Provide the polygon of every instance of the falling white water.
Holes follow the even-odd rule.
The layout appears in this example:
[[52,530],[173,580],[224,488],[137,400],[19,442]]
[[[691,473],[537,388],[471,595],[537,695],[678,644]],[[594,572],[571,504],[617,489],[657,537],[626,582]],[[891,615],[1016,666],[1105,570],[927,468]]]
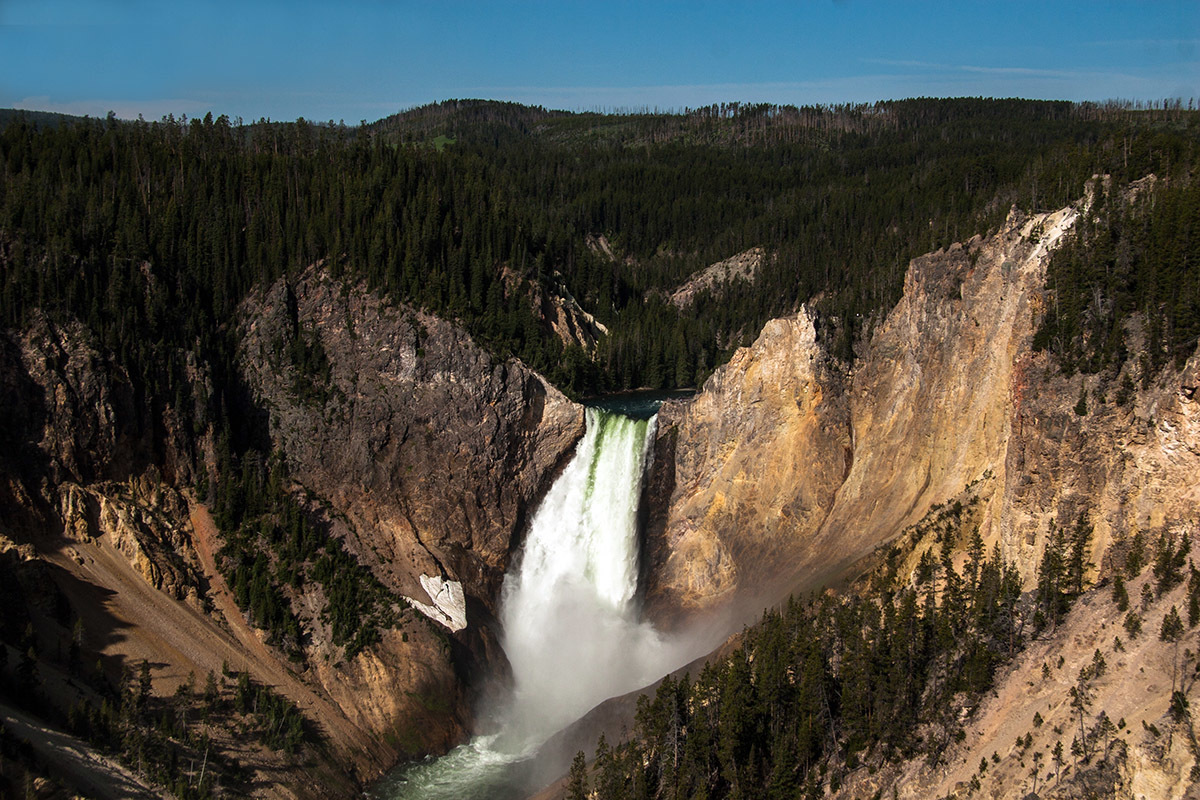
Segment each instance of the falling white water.
[[638,571],[637,513],[641,482],[655,420],[637,420],[590,407],[587,411],[587,431],[571,463],[555,483],[532,520],[520,566],[506,577],[502,599],[503,643],[513,671],[514,690],[507,731],[527,739],[544,739],[606,698],[634,689],[662,676],[664,642],[650,626],[637,620],[634,605]]
[[518,765],[531,756],[545,740],[604,700],[646,685],[685,661],[684,644],[670,642],[637,618],[635,598],[638,570],[637,512],[642,478],[653,437],[654,419],[639,420],[594,408],[587,408],[587,430],[572,459],[534,514],[518,564],[505,578],[501,601],[502,642],[512,668],[513,692],[498,705],[496,733],[477,738],[443,758],[405,771],[376,789],[388,798],[440,798],[501,797],[519,790]]

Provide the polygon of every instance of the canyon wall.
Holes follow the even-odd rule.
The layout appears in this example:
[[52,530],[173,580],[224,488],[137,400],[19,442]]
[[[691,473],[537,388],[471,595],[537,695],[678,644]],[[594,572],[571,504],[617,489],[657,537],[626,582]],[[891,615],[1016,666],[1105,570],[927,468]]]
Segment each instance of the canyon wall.
[[[210,725],[214,745],[252,772],[256,793],[282,797],[351,792],[401,758],[450,749],[471,730],[473,668],[502,669],[492,618],[503,574],[529,511],[566,460],[583,429],[583,410],[518,362],[495,360],[453,324],[400,307],[312,268],[291,285],[282,281],[244,302],[238,324],[240,370],[246,389],[245,426],[288,463],[292,496],[394,594],[411,597],[432,619],[406,609],[376,643],[345,659],[321,613],[327,600],[314,582],[295,591],[290,603],[305,629],[303,660],[288,657],[238,609],[218,567],[225,535],[193,493],[195,453],[212,487],[215,445],[210,431],[178,431],[173,407],[152,413],[136,395],[132,382],[82,325],[37,319],[29,329],[0,336],[0,412],[8,422],[0,432],[0,567],[6,586],[5,639],[19,641],[27,625],[36,630],[38,653],[64,653],[71,638],[80,639],[85,659],[99,659],[110,681],[124,680],[144,660],[150,664],[154,695],[169,696],[198,677],[241,671],[296,704],[325,742],[303,775],[293,772],[288,758],[218,724]],[[210,390],[206,368],[187,356],[194,396],[181,399],[201,405]],[[46,686],[70,685],[66,675],[49,658],[39,666]],[[443,607],[466,619],[466,627],[449,625]],[[425,586],[448,588],[432,598]]]
[[[967,497],[978,498],[981,534],[989,547],[995,542],[1030,582],[1051,527],[1072,525],[1083,511],[1095,528],[1091,561],[1098,569],[1112,544],[1135,532],[1191,531],[1200,509],[1196,358],[1151,380],[1124,405],[1103,394],[1115,378],[1061,374],[1046,353],[1031,350],[1033,332],[1046,301],[1045,269],[1052,250],[1077,219],[1078,206],[1026,218],[1014,211],[1000,231],[916,259],[910,264],[901,301],[873,331],[852,372],[834,363],[816,338],[811,311],[768,323],[757,341],[717,371],[693,399],[665,404],[660,416],[654,473],[649,483],[647,609],[662,626],[743,600],[772,602],[790,591],[805,591],[837,577],[935,508]],[[1082,393],[1088,397],[1086,414],[1078,404]]]
[[[882,555],[900,554],[900,575],[910,575],[918,559],[910,544],[951,518],[947,534],[960,567],[973,532],[1016,567],[1027,590],[1035,588],[1039,566],[1055,529],[1073,530],[1081,518],[1091,531],[1083,596],[1060,626],[1030,635],[1029,645],[996,675],[994,689],[976,706],[955,709],[965,734],[931,757],[843,765],[846,772],[822,785],[828,796],[969,797],[1195,796],[1197,765],[1193,719],[1170,710],[1179,652],[1194,663],[1195,633],[1176,646],[1159,638],[1166,614],[1188,606],[1180,584],[1155,601],[1153,570],[1145,568],[1127,583],[1144,631],[1138,636],[1108,587],[1136,540],[1151,553],[1159,540],[1196,542],[1200,527],[1200,348],[1184,363],[1151,375],[1133,358],[1116,371],[1092,375],[1063,372],[1049,353],[1032,349],[1034,332],[1054,294],[1045,287],[1048,257],[1077,220],[1083,204],[1026,218],[1014,212],[1000,231],[912,260],[900,301],[870,335],[852,370],[840,367],[821,346],[811,311],[768,323],[753,346],[740,350],[692,399],[667,403],[660,413],[654,466],[647,491],[645,603],[656,624],[667,629],[733,612],[747,621],[789,593],[804,594],[885,563]],[[1080,722],[1071,695],[1083,675],[1091,675],[1094,706],[1117,723],[1100,759],[1050,763],[1054,745],[1068,746]],[[1126,330],[1132,352],[1143,347],[1136,317]],[[1186,695],[1194,689],[1194,676],[1180,683]]]
[[813,316],[804,309],[797,316],[769,321],[752,347],[742,349],[707,381],[702,392],[690,399],[669,401],[660,408],[652,472],[647,484],[648,534],[645,548],[648,610],[660,623],[678,611],[706,608],[733,600],[739,589],[773,582],[790,570],[779,559],[792,559],[799,544],[816,535],[851,464],[851,434],[846,422],[845,378],[817,344]]
[[[267,415],[271,442],[286,458],[292,477],[331,506],[337,518],[348,524],[348,545],[391,589],[414,598],[426,597],[420,574],[461,583],[468,597],[493,613],[506,566],[532,503],[544,492],[584,431],[583,409],[517,361],[496,360],[453,324],[406,307],[393,306],[359,287],[349,287],[312,268],[293,283],[280,282],[244,303],[240,360],[253,395]],[[297,350],[296,338],[304,348],[321,348],[328,366],[308,376],[287,354]]]

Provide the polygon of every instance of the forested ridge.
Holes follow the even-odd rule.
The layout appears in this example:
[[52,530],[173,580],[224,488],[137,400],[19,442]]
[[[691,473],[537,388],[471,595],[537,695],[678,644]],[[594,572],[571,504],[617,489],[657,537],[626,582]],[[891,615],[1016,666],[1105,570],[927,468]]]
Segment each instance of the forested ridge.
[[[848,358],[864,321],[895,303],[909,258],[997,225],[1013,203],[1027,210],[1059,207],[1079,197],[1091,174],[1108,174],[1117,187],[1153,172],[1170,185],[1189,178],[1196,158],[1196,113],[1178,109],[1141,110],[1033,101],[913,100],[870,105],[803,109],[732,105],[673,115],[557,114],[504,103],[452,101],[354,128],[305,122],[233,125],[224,117],[155,123],[83,120],[49,126],[14,116],[4,128],[1,235],[5,272],[0,307],[7,326],[20,326],[34,309],[81,316],[156,397],[179,382],[179,353],[200,347],[214,364],[229,361],[214,335],[249,289],[324,259],[330,270],[462,323],[500,356],[516,354],[567,390],[585,394],[642,386],[669,388],[696,384],[737,345],[752,339],[764,321],[815,299],[840,354]],[[536,317],[519,282],[563,286],[611,330],[593,360],[564,346]],[[771,254],[758,280],[682,314],[663,298],[697,269],[757,245]],[[613,242],[615,261],[587,245],[598,234]]]
[[[575,397],[636,387],[694,387],[769,320],[811,303],[831,352],[850,364],[857,346],[898,298],[911,257],[998,227],[1013,206],[1028,212],[1061,207],[1080,198],[1097,174],[1085,219],[1049,265],[1048,305],[1036,339],[1063,371],[1108,372],[1122,393],[1193,352],[1200,332],[1200,273],[1195,263],[1199,115],[1193,110],[1010,100],[916,100],[805,109],[734,104],[675,114],[578,114],[481,101],[448,101],[355,127],[308,122],[239,124],[222,117],[152,122],[0,113],[0,326],[20,332],[41,319],[82,322],[98,351],[129,376],[141,418],[162,457],[169,414],[176,429],[212,436],[215,485],[197,448],[190,453],[197,495],[211,504],[226,540],[218,560],[239,605],[280,651],[303,661],[307,637],[293,601],[307,584],[318,584],[327,604],[318,612],[344,657],[351,657],[406,615],[305,504],[265,434],[237,364],[238,306],[252,291],[320,263],[331,275],[460,323],[499,360],[516,355]],[[966,574],[930,554],[914,587],[887,577],[874,595],[791,603],[747,633],[738,655],[691,680],[670,682],[643,708],[635,740],[601,754],[592,778],[622,784],[601,796],[747,796],[761,790],[785,796],[814,785],[832,753],[850,764],[860,751],[906,756],[955,734],[954,720],[930,717],[953,697],[986,691],[998,665],[1020,647],[1019,624],[1052,625],[1082,588],[1063,577],[1023,601],[1008,565],[974,550]],[[766,254],[757,277],[678,309],[667,298],[697,270],[756,246]],[[592,352],[558,338],[531,298],[566,291],[610,330]],[[299,330],[288,349],[298,395],[319,402],[329,365],[319,339]],[[89,713],[76,721],[102,738],[124,724]],[[679,738],[679,714],[690,714],[687,743]]]
[[[1048,272],[1049,304],[1038,331],[1034,346],[1049,350],[1067,374],[1077,370],[1089,374],[1106,372],[1114,377],[1131,358],[1144,385],[1168,362],[1180,367],[1194,351],[1200,336],[1200,271],[1196,260],[1200,247],[1200,186],[1189,171],[1185,179],[1163,180],[1152,174],[1129,188],[1102,180],[1095,186],[1093,200],[1075,232],[1051,260]],[[1126,372],[1118,395],[1128,401],[1133,389],[1131,372]]]

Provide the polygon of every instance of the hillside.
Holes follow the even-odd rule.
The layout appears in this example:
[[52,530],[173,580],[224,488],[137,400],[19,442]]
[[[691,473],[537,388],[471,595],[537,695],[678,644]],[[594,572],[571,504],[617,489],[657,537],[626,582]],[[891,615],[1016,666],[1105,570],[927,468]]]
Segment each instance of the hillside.
[[[1191,796],[1196,789],[1196,738],[1189,705],[1200,611],[1200,577],[1189,560],[1200,509],[1200,409],[1193,389],[1200,378],[1200,347],[1182,364],[1139,376],[1144,360],[1096,375],[1066,374],[1033,343],[1052,299],[1045,271],[1096,208],[1090,197],[1060,211],[1028,217],[1014,212],[1002,230],[913,260],[903,298],[881,322],[851,370],[841,371],[817,338],[811,312],[773,321],[690,399],[670,402],[660,414],[647,549],[652,558],[647,599],[650,615],[675,628],[725,609],[775,607],[702,667],[665,681],[639,703],[630,739],[602,742],[588,772],[576,765],[573,785],[586,778],[602,797],[706,796],[963,797]],[[1115,401],[1114,390],[1127,383],[1140,387]],[[832,581],[856,576],[851,584],[822,592]]]
[[[827,629],[823,682],[844,712],[846,643],[874,659],[855,679],[870,686],[896,638],[887,612],[918,601],[932,640],[901,708],[919,728],[882,731],[895,695],[864,698],[851,722],[824,719],[807,752],[818,787],[910,770],[917,787],[971,781],[972,771],[926,772],[893,752],[912,732],[970,759],[1024,722],[993,710],[977,739],[934,709],[984,707],[986,692],[1018,692],[1035,654],[1061,648],[1069,671],[1094,651],[1114,620],[1103,593],[1120,569],[1136,591],[1151,579],[1126,564],[1135,541],[1150,555],[1197,534],[1195,397],[1200,301],[1196,112],[961,98],[802,109],[732,105],[673,115],[573,115],[506,104],[454,100],[357,128],[266,122],[0,119],[0,605],[3,786],[39,777],[40,796],[56,796],[54,754],[83,741],[104,769],[77,778],[191,798],[231,793],[298,798],[356,792],[397,761],[444,752],[474,730],[479,692],[507,675],[495,619],[502,581],[533,510],[582,435],[583,411],[570,397],[630,387],[703,387],[693,399],[664,405],[645,499],[643,605],[660,627],[755,619],[763,608],[882,567],[886,579],[810,607],[801,599],[721,653],[776,636],[771,620]],[[1088,529],[1069,584],[1042,587],[1047,552],[1070,550],[1057,532]],[[778,764],[760,729],[737,765],[767,777]],[[1161,685],[1121,713],[1164,730]],[[1097,689],[1106,699],[1136,665],[1113,647]],[[1173,585],[1146,603],[1145,626],[1191,600]],[[1062,728],[1058,672],[1039,695]],[[805,663],[773,644],[788,685]],[[1130,744],[1125,764],[1145,763],[1156,739]],[[1163,655],[1150,628],[1135,652],[1150,661]],[[968,597],[989,619],[957,617],[956,599]],[[30,751],[15,731],[52,730]]]
[[[18,117],[3,126],[3,240],[7,269],[0,304],[5,325],[20,327],[33,308],[71,309],[99,331],[130,372],[171,387],[183,378],[162,346],[191,348],[199,337],[206,360],[227,361],[229,354],[212,333],[248,292],[324,260],[332,273],[461,324],[493,352],[516,355],[564,390],[582,394],[631,388],[696,386],[739,345],[748,344],[766,321],[813,303],[840,358],[849,360],[865,325],[896,303],[909,259],[999,225],[1013,203],[1031,212],[1057,208],[1077,197],[1091,174],[1109,174],[1120,185],[1153,173],[1165,179],[1185,175],[1194,157],[1196,113],[1179,109],[1133,110],[1114,105],[956,99],[805,108],[730,105],[675,115],[562,114],[499,103],[459,101],[417,109],[360,129],[295,122],[234,125],[223,117],[149,123],[87,120],[52,127]],[[758,246],[768,257],[755,281],[717,302],[680,311],[663,299],[699,270]],[[540,296],[567,294],[611,332],[597,343],[595,357],[560,337]],[[167,307],[186,310],[181,326],[163,326]],[[608,255],[587,246],[599,236],[611,244]],[[143,261],[159,274],[156,286],[147,286]]]
[[[173,427],[158,430],[169,458],[158,464],[151,459],[152,424],[137,418],[128,376],[105,359],[84,327],[40,321],[23,335],[3,338],[4,413],[9,420],[0,521],[0,575],[5,609],[0,683],[10,703],[86,739],[178,796],[207,797],[225,791],[274,797],[319,797],[352,792],[398,760],[446,750],[470,731],[478,677],[503,666],[491,617],[511,545],[529,506],[582,431],[582,410],[517,362],[496,362],[454,326],[332,280],[314,268],[296,285],[279,284],[248,300],[240,311],[239,370],[248,392],[244,409],[278,445],[268,463],[246,454],[232,464],[227,442]],[[451,638],[424,585],[429,578],[450,581],[465,598],[467,628]],[[322,354],[319,386],[296,339]],[[207,377],[196,370],[195,392],[204,392]],[[180,460],[188,451],[199,451],[198,464]],[[5,716],[19,730],[21,715]]]

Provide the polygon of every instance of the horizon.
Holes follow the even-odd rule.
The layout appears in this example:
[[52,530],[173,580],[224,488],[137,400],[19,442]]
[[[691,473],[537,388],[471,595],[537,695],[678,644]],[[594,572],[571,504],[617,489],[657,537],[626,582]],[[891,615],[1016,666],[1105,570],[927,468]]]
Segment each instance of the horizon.
[[[258,124],[293,124],[300,121],[319,127],[338,126],[348,128],[373,125],[388,119],[449,103],[482,103],[513,104],[523,108],[539,110],[548,114],[595,115],[604,117],[665,116],[688,116],[714,106],[755,106],[760,104],[734,100],[695,107],[677,108],[636,108],[622,107],[591,109],[566,109],[490,98],[462,97],[441,99],[400,109],[386,116],[349,123],[344,120],[314,119],[302,116],[292,119],[230,117],[214,109],[195,116],[169,113],[155,119],[147,119],[142,115],[124,118],[111,109],[101,114],[79,114],[30,108],[0,107],[0,111],[36,114],[48,114],[80,119],[106,119],[110,113],[119,121],[157,123],[172,121],[184,123],[210,116],[214,119],[224,116],[232,126],[250,126]],[[1198,98],[1169,97],[1145,100],[1111,98],[1103,100],[1067,100],[1052,98],[961,96],[956,97],[915,97],[884,98],[856,103],[819,103],[804,105],[764,103],[776,110],[802,110],[808,108],[831,110],[866,108],[886,103],[902,103],[921,100],[967,100],[1069,103],[1074,106],[1117,107],[1127,111],[1200,110]]]
[[643,109],[672,114],[724,102],[801,106],[868,103],[918,97],[983,97],[1084,102],[1180,100],[1184,105],[1200,97],[1200,3],[1068,2],[1050,9],[1028,0],[993,6],[931,2],[895,5],[862,0],[799,4],[770,0],[738,4],[665,2],[596,4],[539,0],[442,5],[357,0],[331,8],[315,2],[209,0],[180,6],[136,0],[5,0],[0,11],[0,107],[102,117],[111,111],[121,119],[220,116],[244,120],[368,122],[452,98],[481,98],[571,112],[615,113]]
[[757,103],[733,100],[696,107],[674,108],[640,108],[624,107],[581,109],[554,108],[535,104],[478,97],[450,97],[404,108],[382,117],[351,123],[344,120],[316,119],[301,116],[291,119],[233,117],[214,109],[195,115],[167,113],[156,119],[148,119],[143,115],[133,117],[121,116],[111,109],[101,114],[75,114],[59,111],[11,106],[0,107],[0,111],[6,112],[55,115],[69,118],[100,120],[112,115],[119,121],[156,123],[172,121],[189,122],[211,116],[214,120],[224,116],[231,125],[251,126],[258,124],[293,124],[300,121],[319,127],[337,127],[352,128],[375,125],[382,121],[450,103],[509,104],[554,115],[592,115],[604,117],[667,116],[685,117],[718,106],[747,108],[766,104],[771,110],[794,111],[813,109],[831,111],[866,109],[886,103],[903,103],[924,100],[977,100],[999,102],[1011,101],[1037,103],[1068,103],[1074,106],[1116,107],[1128,111],[1200,111],[1200,98],[1167,97],[1145,100],[1112,98],[1103,100],[1067,100],[1051,98],[962,96],[952,97],[914,96],[849,103],[817,103],[800,106],[793,104]]

